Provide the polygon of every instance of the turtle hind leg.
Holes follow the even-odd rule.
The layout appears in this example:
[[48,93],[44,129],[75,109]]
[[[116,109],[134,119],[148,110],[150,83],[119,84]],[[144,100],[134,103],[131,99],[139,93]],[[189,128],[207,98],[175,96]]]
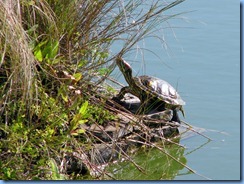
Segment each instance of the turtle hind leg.
[[179,107],[181,108],[179,109],[181,112],[184,118],[185,118],[185,113],[183,107]]
[[173,112],[173,116],[171,121],[175,121],[176,122],[181,123],[181,121],[179,117],[176,109],[174,109]]

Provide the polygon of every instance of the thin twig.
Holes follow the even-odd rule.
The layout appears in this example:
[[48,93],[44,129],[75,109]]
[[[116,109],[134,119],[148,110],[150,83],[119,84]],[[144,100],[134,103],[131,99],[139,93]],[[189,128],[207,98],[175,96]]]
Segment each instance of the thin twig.
[[184,121],[180,121],[182,122],[188,126],[187,128],[185,125],[185,129],[186,128],[204,137],[211,141],[213,140],[209,137],[201,133],[193,128],[193,126],[192,126],[188,123]]

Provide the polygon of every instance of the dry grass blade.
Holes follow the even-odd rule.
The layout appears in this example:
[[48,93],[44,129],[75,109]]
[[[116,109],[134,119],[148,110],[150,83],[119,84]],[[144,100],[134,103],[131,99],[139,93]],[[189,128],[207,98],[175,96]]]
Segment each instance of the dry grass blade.
[[10,89],[8,95],[12,96],[12,95],[23,99],[27,104],[27,108],[30,108],[32,98],[32,94],[34,91],[32,86],[33,82],[34,70],[33,65],[35,61],[33,54],[29,46],[29,39],[24,30],[21,23],[20,17],[22,16],[17,13],[21,11],[16,10],[16,4],[12,2],[8,2],[0,1],[0,7],[1,25],[3,26],[1,30],[0,38],[3,46],[4,46],[3,50],[1,66],[3,65],[3,60],[5,56],[10,54],[12,58],[9,58],[12,60],[9,73],[7,74],[12,77],[8,79],[11,85],[10,84]]
[[[128,35],[126,39],[125,40],[123,48],[118,55],[123,55],[127,52],[131,50],[132,47],[147,36],[151,35],[150,34],[153,30],[155,28],[161,23],[176,16],[180,15],[181,14],[176,14],[163,17],[162,18],[162,13],[179,4],[183,2],[185,0],[177,0],[167,5],[162,7],[161,3],[158,1],[154,4],[140,17],[133,21],[133,24],[129,24],[129,25],[124,27],[122,30],[123,33],[130,32],[125,35]],[[133,32],[130,31],[132,28]],[[136,5],[139,6],[139,4]]]

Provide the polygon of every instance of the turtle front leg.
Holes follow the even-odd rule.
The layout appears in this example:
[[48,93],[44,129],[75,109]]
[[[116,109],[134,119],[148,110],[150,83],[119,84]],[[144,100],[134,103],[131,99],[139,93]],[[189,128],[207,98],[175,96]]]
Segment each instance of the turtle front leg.
[[120,92],[114,97],[112,99],[117,101],[118,100],[119,101],[124,98],[125,94],[130,92],[130,88],[127,86],[122,88],[121,88]]

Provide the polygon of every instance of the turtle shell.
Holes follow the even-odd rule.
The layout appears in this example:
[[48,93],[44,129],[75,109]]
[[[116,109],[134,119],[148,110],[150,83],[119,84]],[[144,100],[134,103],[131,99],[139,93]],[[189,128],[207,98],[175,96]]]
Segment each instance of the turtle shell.
[[185,105],[185,103],[175,89],[167,82],[161,79],[155,77],[149,76],[144,76],[146,75],[142,76],[136,77],[133,78],[137,86],[141,88],[143,90],[149,95],[153,95],[151,96],[161,100],[168,104],[173,105],[180,106]]

